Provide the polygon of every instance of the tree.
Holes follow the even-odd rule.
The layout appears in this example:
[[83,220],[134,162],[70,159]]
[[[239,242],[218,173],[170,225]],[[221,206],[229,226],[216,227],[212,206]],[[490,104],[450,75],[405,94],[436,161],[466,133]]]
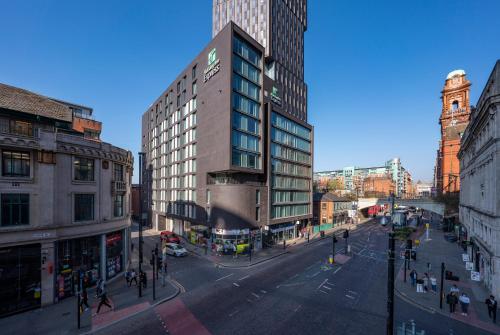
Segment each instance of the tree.
[[327,189],[330,193],[330,191],[335,191],[343,189],[343,186],[341,182],[337,179],[332,179],[328,181],[327,185]]

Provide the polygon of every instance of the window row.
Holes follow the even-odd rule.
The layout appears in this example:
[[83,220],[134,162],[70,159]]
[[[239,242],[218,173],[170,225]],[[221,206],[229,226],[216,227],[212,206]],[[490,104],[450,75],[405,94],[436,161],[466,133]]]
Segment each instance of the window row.
[[259,87],[248,80],[240,76],[235,74],[233,77],[233,89],[255,100],[260,101],[260,89]]
[[286,191],[273,191],[272,194],[272,199],[273,203],[278,203],[299,202],[309,202],[310,198],[310,193],[308,192]]
[[239,94],[233,92],[233,108],[239,112],[252,116],[256,118],[260,118],[260,104]]
[[309,190],[310,188],[310,181],[306,179],[297,178],[281,176],[273,176],[273,188],[281,188],[296,189]]
[[246,150],[257,152],[259,151],[259,140],[257,137],[247,134],[234,130],[232,132],[232,143],[233,147]]
[[272,159],[272,171],[275,173],[280,173],[301,176],[306,177],[310,177],[311,175],[311,168],[286,162],[284,162],[274,159]]
[[255,134],[259,134],[259,122],[253,118],[249,117],[246,116],[237,112],[233,112],[233,127],[236,129],[242,130]]
[[160,184],[161,188],[167,188],[165,189],[176,188],[196,188],[196,175],[184,175],[186,176],[174,177],[167,179],[168,178],[163,178],[160,180]]
[[272,125],[283,129],[294,134],[307,140],[311,140],[311,131],[308,129],[276,113],[272,113]]
[[272,140],[292,147],[308,152],[310,152],[311,148],[311,144],[307,141],[285,132],[280,130],[273,127],[271,130],[271,136]]
[[278,218],[294,216],[305,215],[310,214],[310,205],[306,204],[301,204],[303,205],[284,205],[272,206],[272,217],[274,218]]
[[235,37],[233,39],[233,52],[237,54],[254,65],[258,67],[260,66],[260,58],[261,60],[260,52],[256,50],[252,47],[250,46],[246,43]]
[[302,163],[310,164],[311,162],[311,158],[310,154],[307,154],[303,152],[294,150],[290,148],[284,147],[275,143],[271,143],[271,152],[272,156],[285,159],[294,161]]
[[234,149],[232,151],[232,163],[233,165],[242,167],[258,169],[260,168],[260,156],[257,154],[246,152],[244,152]]
[[235,72],[249,80],[257,84],[261,83],[260,82],[260,70],[255,67],[246,61],[245,61],[238,57],[233,57],[233,68]]
[[167,207],[167,213],[170,214],[176,215],[183,216],[195,219],[196,217],[196,205],[191,204],[175,203],[169,203]]

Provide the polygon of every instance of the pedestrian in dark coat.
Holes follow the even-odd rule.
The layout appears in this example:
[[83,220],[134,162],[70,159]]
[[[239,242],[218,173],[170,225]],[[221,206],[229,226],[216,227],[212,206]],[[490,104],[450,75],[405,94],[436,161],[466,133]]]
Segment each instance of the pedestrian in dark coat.
[[411,285],[413,288],[416,284],[417,276],[417,272],[413,269],[410,273]]
[[488,314],[494,323],[496,323],[497,304],[497,302],[494,296],[493,295],[489,295],[491,296],[484,302],[487,304],[488,310]]
[[108,307],[112,310],[113,309],[111,305],[110,306],[109,301],[107,298],[107,294],[104,282],[102,282],[100,287],[99,294],[100,302],[99,302],[97,311],[95,315],[97,315],[99,312],[102,306],[102,305],[106,305]]

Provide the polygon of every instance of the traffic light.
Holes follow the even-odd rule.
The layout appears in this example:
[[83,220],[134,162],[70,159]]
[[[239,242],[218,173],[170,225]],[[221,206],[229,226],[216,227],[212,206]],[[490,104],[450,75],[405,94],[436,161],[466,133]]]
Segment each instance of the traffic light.
[[345,230],[343,234],[343,238],[347,239],[349,237],[349,233],[348,230]]
[[337,239],[335,235],[333,235],[333,242],[336,243],[337,243]]
[[411,250],[412,248],[412,242],[413,242],[410,238],[409,240],[408,238],[407,243],[406,249],[407,249]]

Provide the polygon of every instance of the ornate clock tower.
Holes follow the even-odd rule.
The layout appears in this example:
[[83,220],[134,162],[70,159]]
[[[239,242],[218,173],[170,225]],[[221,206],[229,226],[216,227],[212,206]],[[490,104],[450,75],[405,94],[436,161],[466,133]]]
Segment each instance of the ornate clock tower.
[[471,84],[466,77],[465,71],[461,70],[456,70],[449,73],[446,79],[441,98],[442,102],[442,112],[439,121],[441,128],[441,139],[438,154],[436,174],[437,179],[436,184],[437,190],[442,193],[458,192],[460,189],[460,173],[459,160],[457,156],[460,146],[461,137],[465,130],[469,122],[471,110],[469,101]]

